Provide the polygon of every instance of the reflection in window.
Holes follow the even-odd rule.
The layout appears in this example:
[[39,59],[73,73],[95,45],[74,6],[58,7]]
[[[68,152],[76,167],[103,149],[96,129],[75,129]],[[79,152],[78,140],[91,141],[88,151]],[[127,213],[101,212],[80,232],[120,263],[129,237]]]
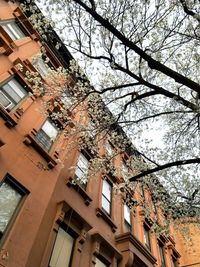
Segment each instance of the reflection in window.
[[105,212],[109,215],[111,215],[111,208],[112,192],[112,186],[107,180],[103,180],[102,197],[102,207]]
[[125,227],[127,231],[131,231],[131,212],[129,207],[127,206],[129,205],[124,204],[124,217]]
[[14,21],[9,21],[2,24],[2,26],[3,28],[13,41],[14,40],[20,39],[26,36],[22,30],[20,28],[17,23],[13,20]]
[[85,189],[86,188],[87,180],[88,169],[89,165],[89,160],[82,154],[84,153],[80,153],[79,157],[78,158],[77,165],[75,171],[75,178],[77,182],[81,187]]
[[1,238],[7,227],[16,210],[22,199],[22,198],[25,194],[25,192],[21,191],[17,186],[9,180],[5,179],[5,181],[0,184],[0,238]]
[[50,267],[69,267],[72,255],[73,247],[75,239],[68,233],[61,228],[59,228],[53,250],[50,261],[49,266]]
[[113,154],[113,148],[109,142],[107,142],[106,145],[106,149],[107,155],[111,157]]
[[19,82],[14,78],[13,78],[1,86],[0,87],[0,103],[7,111],[11,111],[27,94],[27,92]]
[[128,168],[125,163],[122,163],[121,169],[122,175],[125,181],[127,181],[129,176],[129,172]]
[[37,133],[35,137],[35,138],[39,143],[45,150],[49,151],[58,134],[58,129],[50,119],[47,119],[40,129]]
[[41,56],[39,56],[35,58],[32,61],[33,66],[34,66],[40,75],[44,78],[48,75],[48,67],[47,65]]
[[150,243],[150,230],[147,225],[144,225],[144,243],[146,247],[150,250],[151,250]]

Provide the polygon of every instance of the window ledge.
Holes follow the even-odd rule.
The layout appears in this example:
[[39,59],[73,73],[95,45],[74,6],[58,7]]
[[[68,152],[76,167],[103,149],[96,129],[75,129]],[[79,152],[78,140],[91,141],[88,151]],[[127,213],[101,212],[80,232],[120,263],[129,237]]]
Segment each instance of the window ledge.
[[92,201],[91,197],[88,194],[79,184],[73,182],[73,178],[71,176],[67,182],[67,186],[69,187],[73,187],[72,188],[79,193],[84,200],[84,202],[88,207]]
[[[28,134],[26,135],[24,140],[23,143],[28,146],[30,145],[35,148],[35,149],[47,162],[50,169],[54,168],[57,164],[56,160],[57,159],[58,159],[58,154],[56,151],[53,156],[48,153],[35,139],[36,131],[37,130],[33,129],[30,134]],[[57,158],[56,159],[55,160],[53,157]]]
[[113,233],[116,232],[117,227],[112,220],[101,208],[97,208],[96,211],[96,215],[97,217],[101,217],[108,223],[111,228]]
[[0,38],[0,43],[2,43],[0,47],[0,54],[4,54],[4,55],[8,56],[14,51],[12,49],[1,36]]
[[4,109],[0,104],[0,116],[6,121],[5,124],[8,128],[11,128],[17,125],[17,121]]
[[[116,240],[117,245],[123,244],[123,246],[125,246],[129,247],[129,253],[132,253],[132,251],[135,251],[137,256],[137,251],[139,251],[152,265],[156,264],[156,259],[148,249],[132,234],[128,232],[127,233],[121,234],[115,237],[115,242]],[[148,266],[150,266],[149,264]],[[135,256],[135,253],[134,254]]]

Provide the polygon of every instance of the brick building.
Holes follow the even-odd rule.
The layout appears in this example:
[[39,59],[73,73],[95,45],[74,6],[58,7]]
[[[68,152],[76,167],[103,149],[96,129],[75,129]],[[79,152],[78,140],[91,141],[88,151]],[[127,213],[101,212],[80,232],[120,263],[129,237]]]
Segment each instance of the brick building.
[[[18,5],[12,1],[0,0],[0,267],[64,267],[68,266],[75,267],[95,266],[99,267],[110,266],[115,267],[180,266],[180,255],[176,248],[174,239],[163,236],[159,238],[151,231],[151,222],[145,218],[144,213],[138,206],[133,214],[121,197],[114,194],[113,186],[121,181],[123,177],[115,177],[111,175],[99,175],[85,184],[73,184],[73,177],[82,177],[88,170],[89,162],[92,157],[89,150],[68,149],[68,140],[64,139],[63,127],[58,127],[62,122],[55,123],[46,113],[40,112],[41,104],[45,97],[35,94],[26,78],[26,71],[36,71],[45,80],[46,68],[42,57],[38,56],[41,45],[40,37]],[[58,37],[53,31],[45,46],[49,64],[51,68],[68,67],[71,55],[63,45],[57,50],[55,46]],[[138,186],[135,193],[135,199],[144,198],[151,202],[151,194],[145,187],[142,192]],[[98,153],[112,153],[115,148],[107,141],[102,143]],[[114,164],[124,170],[124,159],[126,155],[117,155]],[[74,121],[80,116],[78,108],[73,116]],[[59,158],[64,162],[63,167],[59,162]],[[184,252],[181,243],[179,249]],[[18,66],[23,66],[22,71]]]

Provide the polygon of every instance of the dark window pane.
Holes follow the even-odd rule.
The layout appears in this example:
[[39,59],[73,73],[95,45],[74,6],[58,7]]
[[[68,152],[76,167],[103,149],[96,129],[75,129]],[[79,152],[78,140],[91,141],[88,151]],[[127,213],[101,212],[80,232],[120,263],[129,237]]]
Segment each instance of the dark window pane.
[[145,226],[144,227],[144,237],[145,245],[150,251],[150,233],[148,232],[150,232],[148,228]]
[[36,135],[35,137],[36,139],[45,150],[49,151],[53,142],[52,141],[48,135],[41,129],[40,129]]

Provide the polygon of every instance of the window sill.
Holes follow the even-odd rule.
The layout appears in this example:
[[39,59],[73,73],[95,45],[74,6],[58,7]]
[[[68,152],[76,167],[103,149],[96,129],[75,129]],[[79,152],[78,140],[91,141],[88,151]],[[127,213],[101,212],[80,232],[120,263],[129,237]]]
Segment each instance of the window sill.
[[37,132],[35,131],[37,130],[33,129],[30,134],[28,134],[26,135],[24,140],[23,143],[28,146],[30,145],[35,148],[35,149],[47,162],[50,169],[54,168],[57,164],[56,160],[57,158],[58,160],[58,153],[56,152],[55,151],[54,156],[56,159],[54,159],[52,155],[51,155],[35,140],[35,136]]
[[107,223],[111,228],[113,233],[116,232],[117,227],[112,220],[101,208],[97,208],[96,211],[96,216],[98,217],[102,217]]
[[17,121],[1,106],[0,107],[0,116],[6,121],[5,124],[8,128],[11,128],[17,125]]
[[67,186],[70,188],[71,187],[81,195],[81,196],[84,200],[85,205],[89,206],[92,201],[91,197],[88,194],[81,186],[76,183],[73,183],[73,179],[71,176],[67,182]]
[[2,46],[0,46],[0,54],[5,54],[3,55],[9,56],[13,51],[11,48],[1,36],[0,38],[0,42],[2,42]]

